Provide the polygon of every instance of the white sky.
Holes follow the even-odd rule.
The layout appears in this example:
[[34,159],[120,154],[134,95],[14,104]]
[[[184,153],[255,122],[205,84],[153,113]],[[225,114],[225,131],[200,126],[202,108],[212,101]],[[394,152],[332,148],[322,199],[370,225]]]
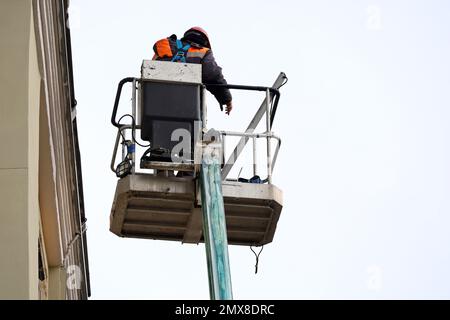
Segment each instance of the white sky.
[[[138,76],[142,59],[151,58],[154,41],[174,33],[180,36],[189,26],[200,25],[210,33],[214,53],[230,84],[271,85],[280,71],[286,72],[290,81],[283,89],[274,130],[284,140],[273,180],[284,192],[284,206],[273,243],[265,247],[260,259],[259,274],[254,274],[254,256],[247,247],[229,247],[234,297],[238,299],[391,298],[450,298],[450,168],[450,41],[450,3],[446,1],[349,1],[194,1],[186,2],[148,1],[101,1],[71,0],[72,45],[79,131],[82,157],[86,213],[88,218],[88,243],[93,299],[209,299],[204,246],[147,240],[122,239],[109,232],[109,217],[116,181],[109,164],[116,132],[109,122],[118,81],[127,76]],[[213,100],[209,104],[209,126],[221,129],[243,130],[258,106],[262,96],[249,98],[235,94],[235,109],[230,117],[221,114]]]

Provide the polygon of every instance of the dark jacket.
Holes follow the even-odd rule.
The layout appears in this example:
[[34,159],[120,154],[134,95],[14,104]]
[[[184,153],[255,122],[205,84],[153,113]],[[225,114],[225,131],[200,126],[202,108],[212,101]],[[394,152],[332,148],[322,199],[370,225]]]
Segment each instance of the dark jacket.
[[[206,84],[227,84],[227,83],[222,73],[222,68],[218,66],[213,55],[213,51],[208,48],[201,47],[195,44],[191,43],[191,46],[188,51],[186,57],[186,63],[197,63],[202,64],[202,82]],[[157,41],[153,48],[155,53],[153,60],[171,61],[173,57],[177,53],[176,36],[172,35],[171,37]],[[231,101],[232,97],[228,88],[208,87],[207,88],[216,98],[220,105],[224,105]],[[183,46],[188,43],[183,41]]]

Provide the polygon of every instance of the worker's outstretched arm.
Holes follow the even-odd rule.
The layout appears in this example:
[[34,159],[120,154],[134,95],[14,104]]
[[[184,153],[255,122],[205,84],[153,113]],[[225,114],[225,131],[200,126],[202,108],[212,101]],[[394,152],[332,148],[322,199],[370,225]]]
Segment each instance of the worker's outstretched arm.
[[[205,56],[202,62],[202,74],[203,82],[209,84],[227,84],[222,72],[222,67],[218,66],[211,50],[209,50]],[[221,106],[226,105],[226,113],[229,114],[232,108],[232,96],[229,89],[225,88],[215,87],[206,87],[215,97]]]

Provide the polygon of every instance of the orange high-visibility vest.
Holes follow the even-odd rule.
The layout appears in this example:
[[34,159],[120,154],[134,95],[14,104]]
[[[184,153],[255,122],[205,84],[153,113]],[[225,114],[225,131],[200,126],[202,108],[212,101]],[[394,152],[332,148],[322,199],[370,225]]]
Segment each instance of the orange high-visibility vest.
[[[159,40],[155,43],[154,47],[155,55],[153,56],[153,60],[167,59],[171,59],[177,53],[176,44],[168,38]],[[210,49],[202,47],[195,47],[191,46],[188,50],[186,56],[187,62],[196,63],[200,63],[206,54]]]

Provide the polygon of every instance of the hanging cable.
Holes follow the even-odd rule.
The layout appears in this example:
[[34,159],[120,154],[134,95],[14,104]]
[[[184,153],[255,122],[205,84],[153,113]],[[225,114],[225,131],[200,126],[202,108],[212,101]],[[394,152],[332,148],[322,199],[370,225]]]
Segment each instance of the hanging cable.
[[261,253],[263,250],[264,246],[261,246],[261,250],[257,254],[253,249],[251,245],[250,247],[251,251],[253,252],[256,258],[255,270],[255,274],[257,274],[258,270],[259,261],[259,257]]
[[[135,126],[136,128],[135,120],[133,116],[129,114],[124,114],[122,117],[121,116],[117,122],[119,125],[119,129],[120,127],[120,121],[125,117],[130,117],[132,120],[132,138],[133,142],[139,145],[140,146],[145,148],[150,147],[151,144],[150,143],[147,145],[143,145],[138,142],[135,137]],[[123,131],[120,131],[121,135],[124,140],[126,140],[122,132]]]

